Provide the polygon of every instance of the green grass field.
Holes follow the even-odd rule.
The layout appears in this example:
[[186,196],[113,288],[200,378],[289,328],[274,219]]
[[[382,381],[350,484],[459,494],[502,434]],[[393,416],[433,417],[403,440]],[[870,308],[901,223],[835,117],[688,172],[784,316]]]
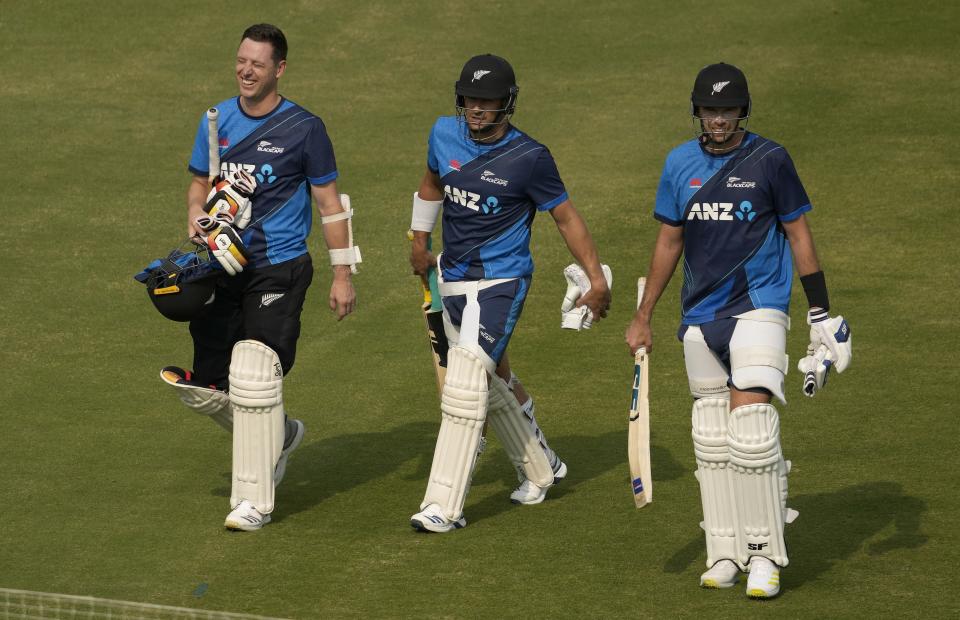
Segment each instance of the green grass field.
[[[956,617],[952,577],[958,558],[957,440],[958,312],[957,220],[948,189],[958,182],[957,125],[950,112],[960,95],[956,72],[960,8],[949,2],[832,1],[696,3],[444,2],[69,2],[1,0],[0,54],[4,60],[0,328],[3,414],[0,426],[0,587],[297,618],[382,617]],[[675,276],[655,315],[651,396],[656,502],[640,512],[632,508],[626,459],[626,423],[632,365],[621,336],[636,303],[633,282],[646,268],[657,226],[650,213],[665,153],[690,136],[687,102],[696,70],[719,59],[742,66],[750,79],[755,111],[750,128],[787,145],[815,206],[810,218],[836,310],[846,315],[854,333],[855,363],[814,400],[803,398],[795,367],[788,376],[790,404],[782,410],[784,453],[794,464],[790,504],[802,514],[787,530],[791,559],[780,599],[758,604],[745,599],[742,588],[711,593],[695,587],[705,559],[689,426],[690,404],[676,331],[680,278]],[[329,273],[319,232],[310,237],[318,272],[308,298],[296,367],[284,385],[288,410],[308,424],[305,442],[292,458],[271,525],[252,536],[223,531],[230,486],[230,438],[211,422],[184,409],[157,376],[161,365],[191,363],[186,327],[161,319],[132,275],[181,238],[189,154],[198,117],[208,105],[234,94],[233,53],[243,28],[261,20],[283,27],[292,46],[281,92],[324,118],[336,147],[341,190],[352,195],[363,256],[357,313],[339,325],[326,307]],[[439,416],[414,279],[406,262],[410,199],[424,170],[427,133],[436,116],[453,112],[452,86],[466,57],[489,51],[511,59],[522,87],[515,124],[548,145],[615,278],[612,316],[588,333],[561,333],[558,312],[569,255],[548,216],[535,225],[536,283],[509,352],[517,372],[537,400],[538,418],[571,472],[542,505],[516,508],[507,501],[514,475],[496,441],[483,457],[466,508],[468,528],[448,536],[414,534],[408,523],[424,492]],[[796,284],[789,351],[793,367],[806,346],[803,296]]]

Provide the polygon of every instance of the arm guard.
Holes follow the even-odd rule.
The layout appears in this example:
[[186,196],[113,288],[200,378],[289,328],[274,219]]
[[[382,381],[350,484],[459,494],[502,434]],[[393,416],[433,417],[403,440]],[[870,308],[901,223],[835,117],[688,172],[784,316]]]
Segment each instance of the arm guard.
[[352,229],[352,219],[353,211],[351,208],[350,197],[346,194],[340,194],[340,200],[345,210],[340,213],[328,216],[322,216],[321,221],[323,225],[340,221],[346,219],[348,231],[348,248],[329,249],[329,253],[331,265],[349,265],[352,273],[357,273],[357,264],[362,262],[362,260],[359,247],[354,245]]
[[432,201],[427,201],[420,198],[418,193],[414,193],[413,200],[412,216],[410,229],[415,231],[432,232],[434,228],[444,200]]

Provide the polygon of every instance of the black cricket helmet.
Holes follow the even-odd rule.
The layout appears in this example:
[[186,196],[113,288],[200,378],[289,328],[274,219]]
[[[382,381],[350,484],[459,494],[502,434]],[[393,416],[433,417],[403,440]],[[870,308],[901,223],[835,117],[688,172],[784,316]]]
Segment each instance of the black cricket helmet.
[[697,75],[691,95],[691,114],[695,116],[698,107],[711,107],[715,108],[732,107],[739,107],[743,109],[741,118],[748,118],[751,110],[751,101],[746,78],[743,72],[736,66],[721,62],[704,67]]
[[174,321],[185,322],[197,317],[214,298],[217,274],[222,273],[217,269],[218,264],[210,255],[206,246],[199,246],[190,239],[173,250],[167,257],[155,260],[138,274],[133,277],[146,285],[148,295],[155,308],[165,317]]
[[470,58],[465,64],[455,85],[456,105],[459,113],[464,107],[464,97],[505,101],[500,112],[508,118],[514,113],[519,89],[513,69],[506,59],[492,54],[484,54]]

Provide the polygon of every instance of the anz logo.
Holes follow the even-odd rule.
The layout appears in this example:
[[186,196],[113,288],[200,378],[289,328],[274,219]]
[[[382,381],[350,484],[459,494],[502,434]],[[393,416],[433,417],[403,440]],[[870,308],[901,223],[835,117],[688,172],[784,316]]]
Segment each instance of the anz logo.
[[252,175],[255,173],[256,167],[254,164],[249,164],[221,162],[221,176],[224,178],[237,171],[242,170]]
[[709,203],[705,202],[703,203],[694,203],[688,215],[688,220],[707,220],[730,221],[734,219],[732,214],[733,204],[724,202],[716,203],[718,202]]
[[481,202],[482,198],[480,194],[445,185],[444,190],[446,198],[455,204],[458,204],[469,209],[486,214],[497,214],[501,209],[496,198],[492,196]]
[[251,164],[221,162],[221,174],[222,178],[226,178],[235,171],[242,170],[253,176],[255,176],[259,184],[264,185],[272,184],[277,178],[274,174],[274,168],[269,164],[263,164],[258,172],[256,165]]
[[757,213],[753,210],[752,205],[749,201],[741,202],[737,211],[734,211],[734,207],[733,203],[721,202],[705,203],[694,203],[691,208],[687,218],[688,221],[693,220],[733,221],[737,220],[751,222],[755,219]]

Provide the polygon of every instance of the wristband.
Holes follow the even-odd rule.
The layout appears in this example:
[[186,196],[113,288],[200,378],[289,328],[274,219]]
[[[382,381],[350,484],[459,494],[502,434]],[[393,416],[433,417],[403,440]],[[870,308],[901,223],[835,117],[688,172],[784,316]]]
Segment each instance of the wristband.
[[809,306],[822,308],[825,313],[829,308],[828,293],[823,270],[800,277],[800,281],[803,287]]

